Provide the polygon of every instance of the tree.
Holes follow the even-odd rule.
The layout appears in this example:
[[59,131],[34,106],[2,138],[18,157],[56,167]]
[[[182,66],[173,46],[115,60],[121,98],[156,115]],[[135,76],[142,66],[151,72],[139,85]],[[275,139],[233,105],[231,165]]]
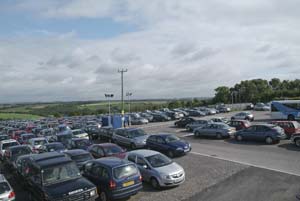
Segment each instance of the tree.
[[215,89],[216,94],[215,92],[215,95],[214,102],[217,103],[229,103],[230,101],[230,91],[229,87],[223,86],[221,86]]

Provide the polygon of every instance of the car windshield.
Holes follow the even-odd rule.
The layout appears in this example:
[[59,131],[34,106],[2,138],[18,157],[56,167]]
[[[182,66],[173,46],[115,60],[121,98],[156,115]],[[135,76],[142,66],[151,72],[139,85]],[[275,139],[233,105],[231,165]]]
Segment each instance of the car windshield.
[[11,142],[9,143],[4,143],[2,146],[3,151],[4,150],[8,148],[9,147],[19,145],[17,142]]
[[180,140],[177,136],[171,135],[170,135],[166,137],[165,140],[167,142],[179,141]]
[[52,151],[65,149],[63,145],[61,144],[50,144],[52,145],[48,145],[46,146],[48,150]]
[[113,174],[116,179],[126,178],[132,176],[132,175],[136,175],[138,172],[137,167],[136,169],[135,165],[131,164],[132,165],[128,165],[119,167],[113,169]]
[[106,154],[106,155],[110,156],[109,155],[117,154],[123,152],[122,148],[121,148],[117,146],[103,146],[102,149],[103,147],[104,151]]
[[10,188],[8,184],[6,183],[8,182],[1,182],[0,185],[0,194],[2,194],[10,191]]
[[21,155],[30,154],[31,153],[31,149],[28,147],[24,147],[20,148],[12,149],[12,151],[11,151],[13,156]]
[[91,155],[89,153],[85,153],[85,154],[76,155],[71,157],[71,159],[77,162],[81,162],[89,160],[92,160],[93,159]]
[[56,183],[61,182],[79,177],[80,175],[80,173],[75,163],[71,162],[73,163],[64,164],[60,166],[58,166],[47,168],[42,171],[43,181],[43,185],[50,185]]
[[165,156],[161,154],[157,154],[150,156],[146,157],[146,160],[150,163],[152,167],[157,168],[155,167],[160,167],[168,165],[172,163],[172,160]]
[[136,129],[138,130],[134,130],[129,133],[129,135],[133,138],[147,135],[144,130],[140,129]]
[[92,144],[89,140],[85,139],[81,140],[76,141],[76,145],[79,147],[84,147],[88,146]]
[[43,145],[47,143],[47,141],[45,140],[35,140],[34,143],[34,145]]

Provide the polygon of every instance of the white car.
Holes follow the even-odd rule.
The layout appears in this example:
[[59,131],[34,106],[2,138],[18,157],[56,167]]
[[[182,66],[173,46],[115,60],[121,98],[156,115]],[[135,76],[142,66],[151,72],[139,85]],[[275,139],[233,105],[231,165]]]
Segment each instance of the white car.
[[4,154],[5,156],[5,152],[7,148],[13,146],[20,145],[18,141],[17,143],[17,141],[13,139],[8,139],[10,140],[2,140],[0,143],[0,157],[2,161]]
[[88,133],[87,133],[84,131],[80,129],[74,129],[76,130],[72,130],[73,137],[78,138],[89,139],[89,137]]
[[44,145],[48,143],[49,143],[46,137],[39,137],[37,138],[31,138],[28,142],[28,144],[31,148],[34,153],[39,153],[39,151],[43,144]]
[[252,113],[245,111],[246,112],[242,112],[238,113],[231,117],[231,120],[244,120],[253,121],[254,119],[254,115]]
[[4,176],[1,173],[0,176],[0,200],[3,201],[14,201],[15,199],[15,194],[11,186]]

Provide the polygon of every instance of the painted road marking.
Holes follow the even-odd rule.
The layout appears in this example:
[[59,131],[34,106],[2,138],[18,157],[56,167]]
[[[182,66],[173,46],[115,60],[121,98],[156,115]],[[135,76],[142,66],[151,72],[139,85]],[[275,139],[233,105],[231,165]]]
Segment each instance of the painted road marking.
[[194,152],[193,151],[189,153],[191,153],[191,154],[203,156],[217,159],[227,161],[236,163],[248,166],[260,168],[269,170],[278,172],[292,175],[297,176],[299,176],[300,178],[300,174],[298,173],[296,173],[288,171],[284,171],[279,169],[271,168],[265,166],[259,165],[254,164],[240,161],[236,160],[227,159],[227,158],[220,157],[216,155],[202,154],[204,153]]

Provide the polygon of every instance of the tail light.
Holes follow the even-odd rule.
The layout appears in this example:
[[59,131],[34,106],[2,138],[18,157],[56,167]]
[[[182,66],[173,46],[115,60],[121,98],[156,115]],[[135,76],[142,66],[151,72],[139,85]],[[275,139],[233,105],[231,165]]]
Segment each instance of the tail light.
[[109,185],[110,189],[112,189],[116,188],[116,183],[112,180],[110,180]]
[[15,195],[14,191],[11,191],[8,197],[10,199],[15,197]]

